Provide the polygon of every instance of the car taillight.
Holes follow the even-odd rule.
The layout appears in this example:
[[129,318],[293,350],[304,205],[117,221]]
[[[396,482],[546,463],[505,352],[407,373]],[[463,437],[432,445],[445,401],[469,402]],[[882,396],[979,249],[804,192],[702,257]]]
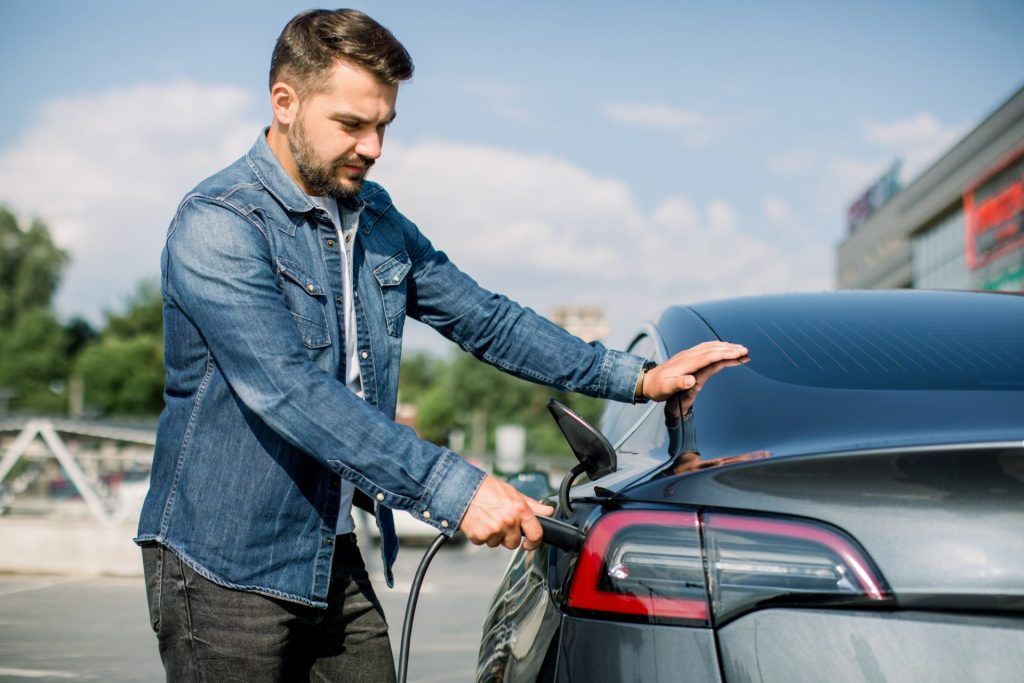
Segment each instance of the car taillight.
[[632,510],[612,512],[601,519],[591,530],[578,560],[567,603],[574,610],[602,615],[659,623],[708,624],[708,606],[698,518],[695,513]]
[[889,591],[879,572],[853,540],[841,531],[821,524],[786,519],[719,514],[703,515],[703,521],[711,599],[716,623],[721,623],[756,606],[768,603],[800,604],[809,602],[815,604],[869,603],[889,599]]
[[790,519],[710,513],[700,517],[694,512],[626,510],[610,513],[597,522],[591,530],[579,558],[566,603],[569,609],[590,615],[662,623],[710,625],[712,617],[719,624],[763,604],[859,604],[885,601],[891,596],[880,574],[854,540],[828,525]]

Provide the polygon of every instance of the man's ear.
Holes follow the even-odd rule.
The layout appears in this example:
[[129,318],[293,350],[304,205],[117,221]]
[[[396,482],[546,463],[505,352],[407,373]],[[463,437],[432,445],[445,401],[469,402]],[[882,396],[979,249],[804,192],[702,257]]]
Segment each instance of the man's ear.
[[280,124],[286,126],[290,126],[294,121],[299,108],[299,98],[295,89],[290,84],[280,81],[273,84],[270,94],[271,106],[275,120]]

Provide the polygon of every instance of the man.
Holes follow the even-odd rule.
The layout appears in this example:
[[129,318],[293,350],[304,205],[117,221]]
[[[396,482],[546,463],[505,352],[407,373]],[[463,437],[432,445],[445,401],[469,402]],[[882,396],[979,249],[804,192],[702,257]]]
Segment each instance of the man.
[[580,341],[536,314],[482,288],[452,265],[394,206],[387,192],[364,178],[379,157],[385,131],[395,117],[398,84],[412,76],[412,62],[402,45],[383,27],[359,11],[302,12],[285,27],[274,50],[269,81],[273,120],[245,157],[203,182],[183,200],[169,228],[162,264],[167,381],[151,481],[136,540],[143,548],[151,618],[169,680],[306,680],[385,681],[395,677],[386,625],[352,536],[351,502],[375,505],[387,583],[397,551],[390,508],[405,509],[448,535],[460,529],[477,545],[536,548],[542,536],[535,515],[553,511],[393,422],[404,317],[421,320],[478,357],[512,374],[548,385],[623,401],[666,398],[693,385],[692,372],[720,360],[741,357],[746,349],[726,342],[702,345],[652,369],[641,358]]

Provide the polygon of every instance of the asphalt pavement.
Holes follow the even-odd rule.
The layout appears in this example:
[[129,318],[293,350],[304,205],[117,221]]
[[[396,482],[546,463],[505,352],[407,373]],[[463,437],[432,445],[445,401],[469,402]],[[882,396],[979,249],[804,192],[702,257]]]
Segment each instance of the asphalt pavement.
[[[122,578],[0,575],[0,682],[89,680],[115,683],[164,680],[154,637],[148,623],[143,580]],[[442,549],[434,559],[421,592],[414,627],[408,680],[423,683],[473,681],[481,626],[494,591],[511,555],[508,550],[483,548],[467,545]],[[425,548],[404,546],[396,567],[396,589],[384,587],[375,549],[363,553],[388,618],[396,657],[409,584]]]

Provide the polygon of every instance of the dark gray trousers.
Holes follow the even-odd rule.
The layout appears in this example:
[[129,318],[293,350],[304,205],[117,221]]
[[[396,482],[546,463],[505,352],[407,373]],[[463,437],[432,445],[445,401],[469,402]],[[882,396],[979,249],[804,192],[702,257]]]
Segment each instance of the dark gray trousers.
[[144,544],[142,550],[151,625],[156,635],[168,682],[193,681],[198,683],[238,681],[248,683],[306,681],[338,681],[356,683],[389,683],[395,680],[394,663],[383,612],[369,580],[352,534],[337,537],[326,611],[245,591],[224,588],[202,577],[164,547],[155,543]]

